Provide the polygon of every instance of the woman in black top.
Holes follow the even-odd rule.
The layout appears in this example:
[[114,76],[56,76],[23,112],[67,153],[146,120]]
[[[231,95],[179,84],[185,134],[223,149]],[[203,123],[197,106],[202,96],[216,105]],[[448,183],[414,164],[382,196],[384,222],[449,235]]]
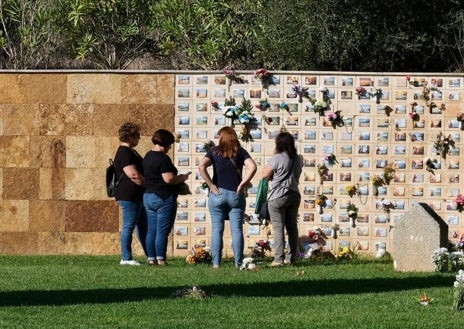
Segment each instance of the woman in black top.
[[148,265],[166,265],[166,257],[168,238],[173,226],[177,209],[178,185],[188,179],[189,174],[184,174],[178,175],[178,171],[167,154],[175,140],[172,133],[163,129],[159,129],[153,135],[152,140],[154,147],[145,156],[143,163],[145,169],[144,173],[147,187],[143,197],[143,201],[147,212],[148,224],[148,229],[146,241],[147,247]]
[[116,190],[115,197],[122,211],[122,228],[120,237],[121,243],[121,265],[140,265],[140,263],[133,259],[132,250],[132,233],[137,226],[137,234],[143,249],[146,255],[145,241],[147,229],[146,214],[142,201],[145,182],[143,174],[142,158],[133,147],[137,146],[140,138],[140,127],[134,123],[126,122],[119,129],[119,135],[120,145],[116,153],[114,162],[118,178],[123,176]]

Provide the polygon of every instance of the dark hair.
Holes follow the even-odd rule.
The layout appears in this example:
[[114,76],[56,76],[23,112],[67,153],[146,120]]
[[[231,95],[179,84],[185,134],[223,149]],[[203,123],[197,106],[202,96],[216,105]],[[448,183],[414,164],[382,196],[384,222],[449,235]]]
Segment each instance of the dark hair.
[[128,142],[130,137],[134,136],[139,134],[140,130],[140,126],[134,123],[130,122],[124,122],[120,127],[118,131],[119,136],[119,140],[122,142]]
[[277,135],[277,136],[275,140],[275,145],[276,145],[275,149],[276,153],[280,153],[285,152],[289,155],[290,158],[294,158],[297,154],[297,150],[296,150],[294,137],[289,133],[287,132],[282,132]]
[[160,129],[156,131],[155,132],[151,139],[154,145],[158,145],[163,147],[167,147],[171,145],[175,142],[175,138],[173,134],[169,131],[164,129]]
[[230,126],[225,126],[218,131],[219,139],[219,144],[215,152],[225,158],[230,158],[234,157],[237,153],[240,147],[240,143],[238,139],[236,131]]

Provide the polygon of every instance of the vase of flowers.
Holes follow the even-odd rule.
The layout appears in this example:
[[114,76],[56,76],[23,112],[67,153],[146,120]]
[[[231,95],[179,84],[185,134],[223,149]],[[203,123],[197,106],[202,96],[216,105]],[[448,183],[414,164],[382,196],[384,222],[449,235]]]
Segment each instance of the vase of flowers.
[[422,294],[419,298],[418,300],[420,304],[424,306],[428,306],[432,301],[433,299],[425,294]]
[[409,113],[409,117],[410,117],[412,121],[419,121],[420,117],[418,113],[414,110],[413,111]]
[[340,228],[339,224],[337,223],[335,223],[331,228],[331,236],[334,240],[335,239],[338,237],[338,232]]
[[376,101],[376,104],[380,104],[380,102],[383,92],[382,94],[382,89],[371,88],[369,94],[371,97],[375,97]]
[[299,85],[294,85],[291,90],[292,94],[296,95],[298,97],[298,101],[301,103],[303,102],[303,98],[307,98],[310,102],[312,99],[309,95],[308,89],[307,87],[303,87]]
[[358,207],[354,204],[350,202],[347,207],[347,213],[350,220],[350,224],[352,228],[356,227],[356,220],[358,216]]
[[256,109],[257,108],[261,111],[265,111],[269,110],[271,106],[270,105],[270,104],[267,99],[268,98],[261,100],[260,100],[258,105],[256,105]]
[[367,91],[364,87],[360,86],[358,86],[357,88],[356,86],[355,92],[358,96],[358,100],[359,99],[362,97],[367,95]]
[[209,248],[197,247],[192,250],[190,254],[186,257],[186,262],[189,264],[193,264],[210,263],[212,259]]
[[435,165],[438,161],[435,159],[433,160],[429,158],[427,158],[425,159],[426,171],[427,171],[434,175],[434,170],[437,169]]
[[383,178],[385,182],[386,186],[387,184],[388,186],[393,179],[396,171],[393,166],[393,163],[391,163],[384,167],[383,174]]
[[245,82],[243,78],[239,77],[239,76],[233,68],[227,66],[222,69],[223,73],[225,74],[228,81],[228,88],[230,91],[230,85],[231,87],[232,83],[243,83]]
[[371,180],[373,188],[373,192],[374,196],[378,196],[378,187],[380,187],[384,185],[385,183],[384,179],[379,175],[375,175]]

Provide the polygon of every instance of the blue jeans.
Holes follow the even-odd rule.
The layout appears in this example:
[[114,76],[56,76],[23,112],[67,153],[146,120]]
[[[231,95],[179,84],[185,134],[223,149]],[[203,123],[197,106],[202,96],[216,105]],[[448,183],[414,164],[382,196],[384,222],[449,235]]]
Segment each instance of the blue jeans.
[[118,203],[122,211],[122,228],[120,236],[121,246],[121,256],[122,260],[132,260],[132,237],[134,229],[137,228],[137,236],[145,253],[147,252],[145,242],[147,231],[146,213],[142,201],[127,201],[119,200]]
[[166,258],[168,238],[174,224],[177,208],[177,198],[172,195],[165,200],[162,199],[154,193],[145,193],[143,199],[144,205],[146,209],[147,213],[148,230],[146,239],[147,253],[147,260],[165,260]]
[[209,193],[208,204],[212,222],[212,239],[211,243],[212,259],[213,266],[219,266],[222,260],[223,236],[226,218],[229,219],[232,237],[232,246],[234,254],[235,266],[240,266],[243,259],[244,240],[243,231],[243,219],[246,201],[244,195],[239,195],[235,192],[220,188],[221,194]]

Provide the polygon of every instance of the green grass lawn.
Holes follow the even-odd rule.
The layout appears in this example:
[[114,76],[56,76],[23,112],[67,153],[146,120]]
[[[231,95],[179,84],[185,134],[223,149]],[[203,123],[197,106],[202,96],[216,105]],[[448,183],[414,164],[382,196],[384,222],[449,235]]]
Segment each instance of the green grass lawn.
[[[207,265],[187,265],[183,259],[172,259],[167,267],[129,266],[119,266],[117,256],[46,256],[40,257],[18,256],[0,256],[0,328],[255,328],[263,329],[272,328],[402,328],[439,329],[448,328],[459,329],[464,328],[464,312],[452,310],[454,273],[395,273],[391,261],[355,260],[343,262],[312,262],[305,260],[294,266],[271,268],[260,264],[257,271],[239,271],[229,262],[216,271]],[[188,297],[176,298],[172,296],[176,291],[196,285],[210,295],[203,299]],[[435,299],[430,306],[421,306],[417,300],[423,292]]]

